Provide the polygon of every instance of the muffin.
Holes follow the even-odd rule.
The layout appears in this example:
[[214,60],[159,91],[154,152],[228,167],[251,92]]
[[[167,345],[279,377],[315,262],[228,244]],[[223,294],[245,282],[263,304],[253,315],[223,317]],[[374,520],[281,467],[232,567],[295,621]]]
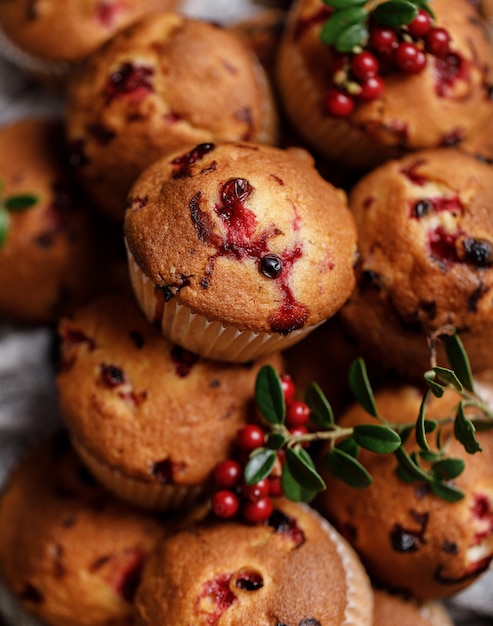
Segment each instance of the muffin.
[[129,626],[133,623],[133,599],[145,560],[164,531],[164,524],[148,514],[141,513],[114,499],[98,486],[70,448],[67,436],[60,432],[37,446],[18,464],[0,498],[0,576],[6,588],[2,588],[1,606],[9,623],[21,626],[33,623],[21,608],[50,626]]
[[[64,148],[62,128],[59,122],[29,119],[0,128],[0,168],[2,183],[2,223],[7,220],[6,237],[0,248],[0,316],[20,322],[35,324],[51,323],[57,320],[60,314],[85,301],[95,289],[94,273],[97,259],[93,224],[88,205],[84,203],[79,190],[74,186],[64,162]],[[33,203],[23,210],[5,209],[5,200],[17,196],[31,196]]]
[[489,207],[493,198],[492,166],[456,149],[451,149],[424,151],[389,162],[363,177],[351,192],[349,202],[357,223],[359,258],[357,270],[357,286],[341,316],[352,334],[360,340],[361,347],[384,367],[394,369],[410,379],[419,379],[429,367],[428,336],[450,325],[458,331],[468,353],[473,371],[478,372],[491,366],[492,327],[493,316],[489,293],[493,283],[492,259],[493,219]]
[[[353,52],[334,54],[334,47],[320,42],[321,31],[332,11],[321,0],[298,0],[291,10],[278,58],[277,81],[284,110],[292,124],[314,150],[329,159],[346,166],[364,170],[409,151],[432,148],[459,143],[482,125],[491,113],[492,107],[489,95],[493,57],[485,26],[476,8],[463,0],[435,0],[432,7],[436,20],[432,26],[445,29],[451,39],[444,49],[434,50],[419,36],[415,47],[419,62],[406,71],[394,68],[397,45],[409,43],[410,35],[408,27],[394,37],[395,41],[386,48],[381,41],[374,42],[372,29],[363,53],[373,55],[377,64],[376,80],[373,66],[369,75],[373,83],[367,83],[365,72],[353,65]],[[361,94],[353,99],[352,92]]]
[[[320,496],[318,507],[355,548],[373,579],[391,589],[424,601],[448,597],[471,584],[487,569],[493,557],[493,482],[489,469],[493,460],[493,434],[491,430],[477,434],[483,452],[470,455],[452,434],[452,425],[441,427],[443,447],[448,458],[463,459],[466,469],[450,483],[465,494],[461,500],[451,503],[440,498],[432,492],[428,483],[403,481],[397,474],[397,460],[394,454],[375,454],[361,448],[358,459],[373,477],[373,483],[367,488],[357,489],[337,479],[328,472],[324,472],[327,488]],[[414,424],[419,414],[423,394],[414,387],[401,386],[383,389],[374,395],[380,416],[394,424]],[[448,419],[455,416],[460,398],[456,392],[447,390],[441,400],[432,396],[426,406],[426,420]],[[360,405],[353,405],[339,420],[340,426],[349,427],[376,422]],[[404,447],[409,454],[419,449],[412,433]],[[435,434],[428,434],[430,448],[435,451]],[[427,462],[421,459],[422,466],[427,468]],[[471,418],[471,409],[466,412]]]
[[208,518],[173,530],[159,546],[147,564],[136,599],[137,614],[136,626],[156,626],[168,622],[170,615],[176,624],[220,624],[226,626],[282,624],[305,626],[368,625],[372,623],[372,593],[365,573],[356,556],[342,538],[311,509],[288,501],[279,500],[269,522],[264,525],[249,526],[238,521],[220,522]]
[[[57,382],[61,412],[79,454],[97,477],[106,487],[124,499],[148,508],[165,509],[184,508],[198,498],[206,495],[211,472],[219,462],[228,457],[239,429],[252,415],[255,379],[259,369],[266,361],[233,366],[205,360],[171,343],[149,324],[130,297],[109,294],[100,298],[61,322],[59,329],[61,344]],[[269,362],[280,370],[281,359],[276,355]]]
[[194,352],[214,359],[244,362],[292,345],[337,311],[349,296],[354,285],[355,237],[353,219],[347,207],[344,193],[337,190],[318,175],[308,154],[301,150],[284,150],[250,143],[208,144],[161,159],[145,171],[131,190],[124,225],[131,277],[137,298],[146,315],[174,342]]
[[90,58],[81,72],[74,76],[70,86],[66,120],[67,134],[71,147],[71,160],[86,188],[104,212],[121,222],[124,212],[127,193],[138,175],[158,158],[185,145],[220,140],[249,140],[274,144],[276,137],[276,115],[269,87],[263,70],[251,51],[234,35],[214,25],[171,13],[161,13],[144,19],[124,31]]
[[374,602],[373,623],[377,626],[393,626],[397,623],[401,626],[453,626],[453,622],[444,606],[438,602],[416,603],[418,602],[378,589],[374,590]]
[[0,3],[0,52],[16,65],[42,78],[59,78],[64,76],[79,62],[125,27],[152,12],[175,9],[179,3],[178,0],[126,0],[122,2],[118,0],[91,0],[83,2],[76,0],[67,0],[60,2],[53,0],[15,0]]

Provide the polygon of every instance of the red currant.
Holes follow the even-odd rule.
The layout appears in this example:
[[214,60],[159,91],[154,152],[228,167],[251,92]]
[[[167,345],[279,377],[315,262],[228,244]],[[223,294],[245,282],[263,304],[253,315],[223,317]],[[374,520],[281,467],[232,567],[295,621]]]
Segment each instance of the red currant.
[[290,426],[296,426],[305,424],[309,420],[310,414],[310,410],[308,406],[305,402],[299,400],[295,400],[288,406],[286,414],[286,423]]
[[370,101],[379,98],[382,94],[384,90],[384,83],[382,78],[378,75],[369,78],[365,81],[361,83],[361,91],[358,95],[358,98],[364,101]]
[[370,32],[369,44],[377,52],[382,55],[389,56],[397,45],[397,38],[396,34],[392,29],[380,27],[373,27]]
[[248,500],[243,503],[242,510],[242,514],[247,521],[251,523],[261,523],[267,520],[271,515],[273,511],[273,504],[269,497],[265,497],[255,502]]
[[268,479],[263,479],[258,482],[252,485],[242,484],[242,493],[244,497],[251,501],[255,502],[269,495],[269,483]]
[[307,428],[303,425],[299,425],[288,429],[292,436],[298,436],[307,434],[308,432]]
[[346,117],[354,110],[354,101],[352,97],[340,90],[335,88],[332,88],[327,91],[325,98],[325,111],[331,115],[338,117]]
[[283,495],[283,490],[281,478],[277,476],[272,476],[268,478],[269,484],[269,495],[273,497],[278,497]]
[[232,459],[227,459],[218,464],[214,470],[213,475],[213,479],[216,486],[223,488],[230,488],[235,486],[240,480],[242,473],[242,469],[241,464]]
[[375,56],[369,52],[363,51],[354,56],[351,63],[351,69],[353,73],[358,79],[365,80],[376,75],[379,69],[379,65]]
[[243,426],[238,433],[237,440],[238,446],[243,450],[249,452],[264,444],[265,437],[265,433],[259,426],[252,424],[248,424]]
[[397,47],[394,54],[394,62],[400,69],[407,73],[418,73],[422,71],[426,64],[426,55],[413,44],[406,42],[402,42]]
[[233,517],[237,513],[239,506],[239,501],[236,495],[232,492],[228,490],[222,490],[217,492],[212,496],[211,503],[211,509],[218,517],[225,518]]
[[423,37],[430,31],[432,23],[432,18],[428,12],[423,9],[419,9],[417,16],[407,26],[409,34],[413,37]]
[[287,375],[281,375],[280,379],[286,405],[288,405],[294,399],[295,393],[295,386],[291,376]]
[[426,48],[429,53],[439,58],[445,58],[449,52],[451,39],[449,33],[443,28],[439,28],[437,27],[430,30],[426,37]]

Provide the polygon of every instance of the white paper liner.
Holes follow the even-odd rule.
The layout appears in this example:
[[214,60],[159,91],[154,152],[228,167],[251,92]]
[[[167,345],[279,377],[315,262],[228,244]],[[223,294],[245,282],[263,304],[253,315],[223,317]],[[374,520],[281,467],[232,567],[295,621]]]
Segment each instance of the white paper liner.
[[205,487],[201,485],[184,485],[153,483],[148,483],[125,475],[118,470],[102,462],[91,453],[76,438],[72,436],[72,444],[78,455],[94,476],[106,489],[121,499],[131,504],[148,510],[161,511],[180,511],[189,508],[205,495]]
[[3,617],[10,626],[45,626],[45,623],[31,616],[23,609],[21,604],[18,599],[14,596],[4,583],[0,579],[0,616]]
[[203,315],[195,313],[188,307],[179,303],[176,297],[165,303],[162,292],[154,287],[154,283],[142,273],[127,245],[130,278],[137,301],[150,322],[160,326],[162,333],[171,341],[203,357],[228,362],[248,362],[287,348],[295,344],[317,327],[317,325],[296,330],[286,335],[276,333],[245,331],[239,330],[232,326],[225,326],[222,322],[209,320]]

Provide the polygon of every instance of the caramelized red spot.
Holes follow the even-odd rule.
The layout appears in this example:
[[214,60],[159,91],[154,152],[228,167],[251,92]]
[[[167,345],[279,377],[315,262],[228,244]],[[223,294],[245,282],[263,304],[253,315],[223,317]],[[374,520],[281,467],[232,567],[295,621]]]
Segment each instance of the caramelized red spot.
[[101,377],[103,381],[108,387],[113,388],[125,384],[126,382],[125,376],[123,370],[113,365],[108,365],[103,362],[100,366]]
[[148,392],[144,390],[137,393],[134,391],[119,391],[118,396],[127,402],[137,407],[140,406],[147,398]]
[[175,363],[176,367],[175,371],[177,375],[182,378],[188,376],[192,368],[199,359],[198,355],[195,354],[177,345],[174,345],[171,351],[171,360]]
[[178,113],[171,111],[164,115],[164,119],[167,123],[172,124],[176,123],[182,120],[183,120],[183,116]]
[[272,514],[268,520],[268,525],[274,528],[275,532],[284,536],[290,539],[294,542],[297,548],[305,542],[305,535],[295,519],[286,515],[282,512],[276,509]]
[[111,28],[114,24],[118,13],[123,10],[123,6],[116,2],[109,2],[103,0],[103,2],[100,2],[96,9],[96,18],[100,23],[103,26],[107,28]]
[[174,463],[170,458],[166,458],[153,464],[151,471],[153,477],[157,478],[161,483],[165,484],[169,484],[173,483],[175,479],[175,475],[186,468],[186,463]]
[[456,248],[456,242],[460,234],[459,230],[453,233],[448,233],[441,225],[433,230],[430,231],[428,235],[428,245],[431,255],[445,266],[451,263],[455,263],[459,261]]
[[449,147],[457,145],[463,141],[464,137],[464,130],[460,128],[457,128],[444,135],[442,141],[442,146]]
[[138,586],[140,582],[145,561],[145,554],[141,547],[128,548],[123,555],[118,555],[116,560],[118,567],[111,581],[111,585],[117,595],[130,604],[133,600]]
[[416,170],[422,165],[427,162],[423,159],[413,161],[408,167],[400,169],[400,173],[407,177],[413,184],[419,186],[423,186],[427,182],[427,178]]
[[210,626],[215,626],[224,612],[235,602],[236,597],[229,587],[232,576],[232,574],[224,574],[204,583],[201,594],[198,597],[195,604],[195,610],[197,614],[203,616],[204,623]]
[[143,97],[154,89],[150,80],[154,73],[154,69],[150,67],[133,65],[132,63],[124,63],[120,68],[109,76],[104,92],[107,102],[111,102],[116,97],[126,95],[131,95],[139,97]]
[[174,158],[170,163],[175,166],[172,173],[172,178],[183,178],[192,176],[191,170],[191,166],[201,159],[215,148],[214,143],[204,143],[198,145],[192,150],[178,157]]
[[489,498],[483,494],[474,494],[474,501],[472,509],[472,515],[475,519],[479,530],[475,533],[474,538],[475,544],[479,544],[493,532],[493,510]]
[[447,97],[457,81],[469,79],[469,64],[465,59],[456,53],[450,53],[443,59],[436,57],[434,59],[435,91],[439,97]]

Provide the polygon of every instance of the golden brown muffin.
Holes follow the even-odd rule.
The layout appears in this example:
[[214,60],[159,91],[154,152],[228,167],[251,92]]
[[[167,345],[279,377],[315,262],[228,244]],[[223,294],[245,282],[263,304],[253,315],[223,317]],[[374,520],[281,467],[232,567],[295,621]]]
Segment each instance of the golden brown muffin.
[[329,47],[320,42],[320,30],[330,15],[330,9],[320,0],[299,0],[294,5],[288,18],[284,39],[280,47],[278,67],[278,84],[283,105],[288,117],[298,131],[316,151],[340,164],[361,169],[368,169],[383,161],[408,151],[454,144],[468,137],[470,133],[478,129],[491,113],[492,107],[489,95],[493,57],[485,27],[475,7],[465,0],[435,0],[433,6],[437,26],[445,28],[451,36],[450,52],[443,59],[426,54],[427,66],[419,73],[385,72],[385,63],[380,63],[384,86],[383,94],[371,101],[360,101],[346,118],[327,115],[324,100],[330,87],[335,60]]
[[489,293],[493,284],[493,216],[490,208],[493,197],[492,167],[457,149],[450,149],[423,151],[383,165],[360,180],[351,193],[349,202],[357,223],[360,259],[357,271],[357,286],[348,304],[341,313],[342,318],[373,359],[379,359],[383,367],[392,368],[410,378],[419,379],[430,364],[426,336],[445,326],[454,326],[460,334],[470,358],[474,372],[491,367],[491,347],[493,343],[493,313]]
[[152,12],[172,10],[179,4],[179,0],[86,0],[82,2],[78,0],[13,0],[0,3],[0,49],[11,61],[30,72],[42,76],[63,76],[69,71],[75,62],[80,61],[125,27]]
[[[356,489],[325,472],[327,488],[320,496],[319,508],[351,543],[360,556],[372,578],[389,588],[423,600],[448,597],[471,584],[487,569],[493,557],[493,483],[490,468],[493,461],[493,431],[486,431],[477,435],[483,452],[470,455],[451,433],[451,427],[443,426],[443,447],[448,457],[465,461],[465,470],[451,483],[465,494],[461,500],[451,503],[435,496],[426,482],[405,482],[398,477],[396,456],[392,454],[377,454],[361,449],[358,459],[373,477],[373,483],[368,488]],[[375,396],[378,413],[393,424],[416,423],[423,394],[413,386],[382,389]],[[427,420],[446,419],[455,416],[460,397],[447,389],[442,399],[433,398],[427,403],[426,416]],[[339,420],[339,425],[350,428],[358,424],[377,423],[360,405],[354,405]],[[404,446],[408,453],[419,450],[412,434]],[[431,450],[436,449],[434,444],[436,433],[428,436]]]
[[209,143],[158,161],[143,174],[131,191],[125,219],[125,233],[133,285],[139,302],[149,319],[160,325],[164,334],[186,348],[208,357],[232,361],[246,361],[293,344],[318,324],[333,315],[346,301],[353,287],[353,266],[355,259],[355,234],[352,216],[348,210],[344,193],[337,190],[318,175],[308,154],[302,150],[284,151],[273,147],[242,143],[216,145]]
[[256,626],[287,625],[291,626],[338,626],[344,624],[359,626],[371,624],[373,598],[366,575],[356,556],[342,538],[311,509],[288,501],[279,500],[267,524],[250,526],[237,521],[226,522],[207,519],[177,529],[159,546],[145,570],[136,601],[138,616],[136,622],[139,626],[156,626],[166,623],[215,626],[243,626],[248,623]]
[[246,140],[273,143],[276,137],[276,124],[274,106],[264,72],[252,53],[234,35],[214,25],[171,13],[164,13],[144,19],[116,37],[88,60],[82,72],[72,78],[67,114],[67,134],[72,147],[72,159],[84,184],[103,210],[120,222],[124,212],[127,192],[139,174],[149,165],[161,156],[189,144],[222,140]]
[[387,592],[382,590],[374,590],[374,603],[373,624],[376,626],[395,626],[397,623],[400,626],[453,626],[453,623],[444,606],[438,602],[434,602],[418,603]]
[[9,226],[5,243],[0,248],[0,315],[20,322],[35,323],[49,323],[57,320],[60,314],[85,301],[94,289],[94,272],[96,260],[93,222],[87,207],[83,205],[80,192],[71,181],[64,163],[64,146],[61,126],[58,122],[43,120],[26,120],[0,128],[0,177],[4,185],[2,192],[3,197],[28,194],[36,196],[34,206],[22,211],[8,211]]
[[[67,435],[60,433],[35,448],[19,465],[12,475],[0,499],[0,577],[25,610],[51,626],[130,626],[133,622],[133,599],[145,560],[164,530],[164,525],[152,516],[138,512],[115,499],[98,486],[70,448]],[[10,599],[11,615],[7,616],[12,624],[20,625],[26,623],[22,613]],[[2,609],[8,611],[7,596],[2,601]]]
[[[148,323],[132,299],[107,294],[60,323],[61,359],[57,380],[62,415],[73,437],[76,448],[104,484],[122,497],[143,506],[155,508],[179,508],[189,504],[205,491],[212,471],[219,462],[227,458],[239,428],[251,417],[255,380],[259,369],[265,362],[235,366],[204,360],[168,342]],[[274,355],[269,362],[280,370],[281,359]]]

